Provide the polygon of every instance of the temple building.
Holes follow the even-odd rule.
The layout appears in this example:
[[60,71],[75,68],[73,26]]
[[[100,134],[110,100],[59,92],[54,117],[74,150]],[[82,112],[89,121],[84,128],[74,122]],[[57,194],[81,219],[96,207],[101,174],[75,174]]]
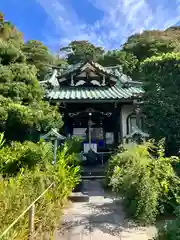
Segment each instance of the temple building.
[[139,103],[140,105],[143,93],[142,84],[139,82],[132,81],[132,79],[124,74],[120,66],[108,67],[104,67],[92,61],[87,61],[65,67],[54,69],[45,80],[41,82],[45,88],[46,93],[45,98],[53,104],[59,103],[59,112],[63,115],[64,125],[60,132],[65,136],[81,136],[83,139],[83,152],[86,153],[91,149],[96,152],[110,152],[120,143],[130,141],[139,135],[143,138],[148,137],[148,134],[144,132],[145,115],[140,111]]

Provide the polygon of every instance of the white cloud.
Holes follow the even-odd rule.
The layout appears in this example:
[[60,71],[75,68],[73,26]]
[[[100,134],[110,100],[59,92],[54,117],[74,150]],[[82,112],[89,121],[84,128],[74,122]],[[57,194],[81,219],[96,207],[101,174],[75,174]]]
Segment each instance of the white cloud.
[[[157,4],[156,0],[152,1],[142,0],[105,0],[107,1],[101,0],[90,0],[97,8],[105,11],[106,15],[104,19],[100,21],[99,25],[104,26],[105,30],[104,32],[106,36],[109,36],[110,48],[114,44],[117,46],[120,41],[121,37],[126,39],[129,36],[136,32],[141,32],[146,29],[164,29],[176,23],[180,20],[180,11],[176,9],[179,5],[178,2],[174,3],[174,8],[169,9],[163,5],[164,1],[162,0]],[[106,2],[106,4],[103,3]]]
[[[68,3],[62,0],[36,0],[42,7],[54,23],[55,27],[56,31],[56,38],[50,35],[49,36],[50,28],[48,33],[47,28],[46,30],[45,37],[47,37],[46,41],[48,45],[55,49],[58,49],[64,45],[68,44],[70,41],[75,40],[83,40],[88,39],[91,41],[100,45],[103,45],[103,39],[101,39],[101,36],[97,36],[96,32],[94,30],[96,27],[96,22],[95,25],[91,26],[87,24],[80,19],[78,17],[74,10],[71,7]],[[52,29],[54,26],[51,25]]]
[[56,29],[57,37],[48,37],[49,41],[51,45],[66,44],[73,40],[83,40],[87,39],[93,43],[104,46],[107,49],[116,48],[120,46],[128,37],[136,32],[141,32],[146,29],[164,29],[176,23],[180,20],[180,0],[163,0],[159,1],[155,0],[87,0],[96,8],[100,10],[104,13],[104,17],[96,21],[91,25],[84,21],[73,9],[70,4],[70,0],[35,0],[40,3],[43,8],[54,23]]

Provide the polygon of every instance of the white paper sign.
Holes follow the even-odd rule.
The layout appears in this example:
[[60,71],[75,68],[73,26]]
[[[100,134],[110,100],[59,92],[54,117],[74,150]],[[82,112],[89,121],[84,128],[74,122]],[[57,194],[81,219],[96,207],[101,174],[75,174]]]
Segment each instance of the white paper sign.
[[113,132],[107,132],[106,135],[106,144],[113,144],[114,142],[114,136]]

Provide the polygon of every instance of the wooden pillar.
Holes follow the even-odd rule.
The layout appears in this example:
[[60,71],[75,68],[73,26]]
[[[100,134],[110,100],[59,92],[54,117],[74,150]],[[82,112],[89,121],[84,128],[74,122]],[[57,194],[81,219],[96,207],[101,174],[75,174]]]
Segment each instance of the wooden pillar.
[[71,86],[74,86],[74,76],[75,75],[71,74]]
[[114,140],[116,147],[119,143],[119,128],[120,116],[118,106],[119,105],[115,103],[114,105],[113,114],[114,132],[113,130],[114,134]]
[[56,164],[57,153],[58,143],[57,137],[54,141],[54,164]]
[[120,104],[118,104],[118,108],[119,122],[119,134],[120,132],[119,137],[119,141],[120,143],[124,143],[123,138],[123,123],[122,116],[123,118],[122,113],[122,105]]
[[35,208],[35,204],[33,204],[29,210],[29,240],[34,240],[34,222]]

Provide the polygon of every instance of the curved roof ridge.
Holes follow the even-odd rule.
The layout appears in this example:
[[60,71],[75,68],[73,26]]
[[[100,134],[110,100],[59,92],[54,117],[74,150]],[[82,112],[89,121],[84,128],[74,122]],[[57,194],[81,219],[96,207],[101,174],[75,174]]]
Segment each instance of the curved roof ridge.
[[41,86],[42,85],[47,84],[49,84],[54,87],[59,87],[59,83],[57,79],[58,72],[57,69],[54,69],[52,73],[52,74],[49,79],[42,81],[40,81]]

